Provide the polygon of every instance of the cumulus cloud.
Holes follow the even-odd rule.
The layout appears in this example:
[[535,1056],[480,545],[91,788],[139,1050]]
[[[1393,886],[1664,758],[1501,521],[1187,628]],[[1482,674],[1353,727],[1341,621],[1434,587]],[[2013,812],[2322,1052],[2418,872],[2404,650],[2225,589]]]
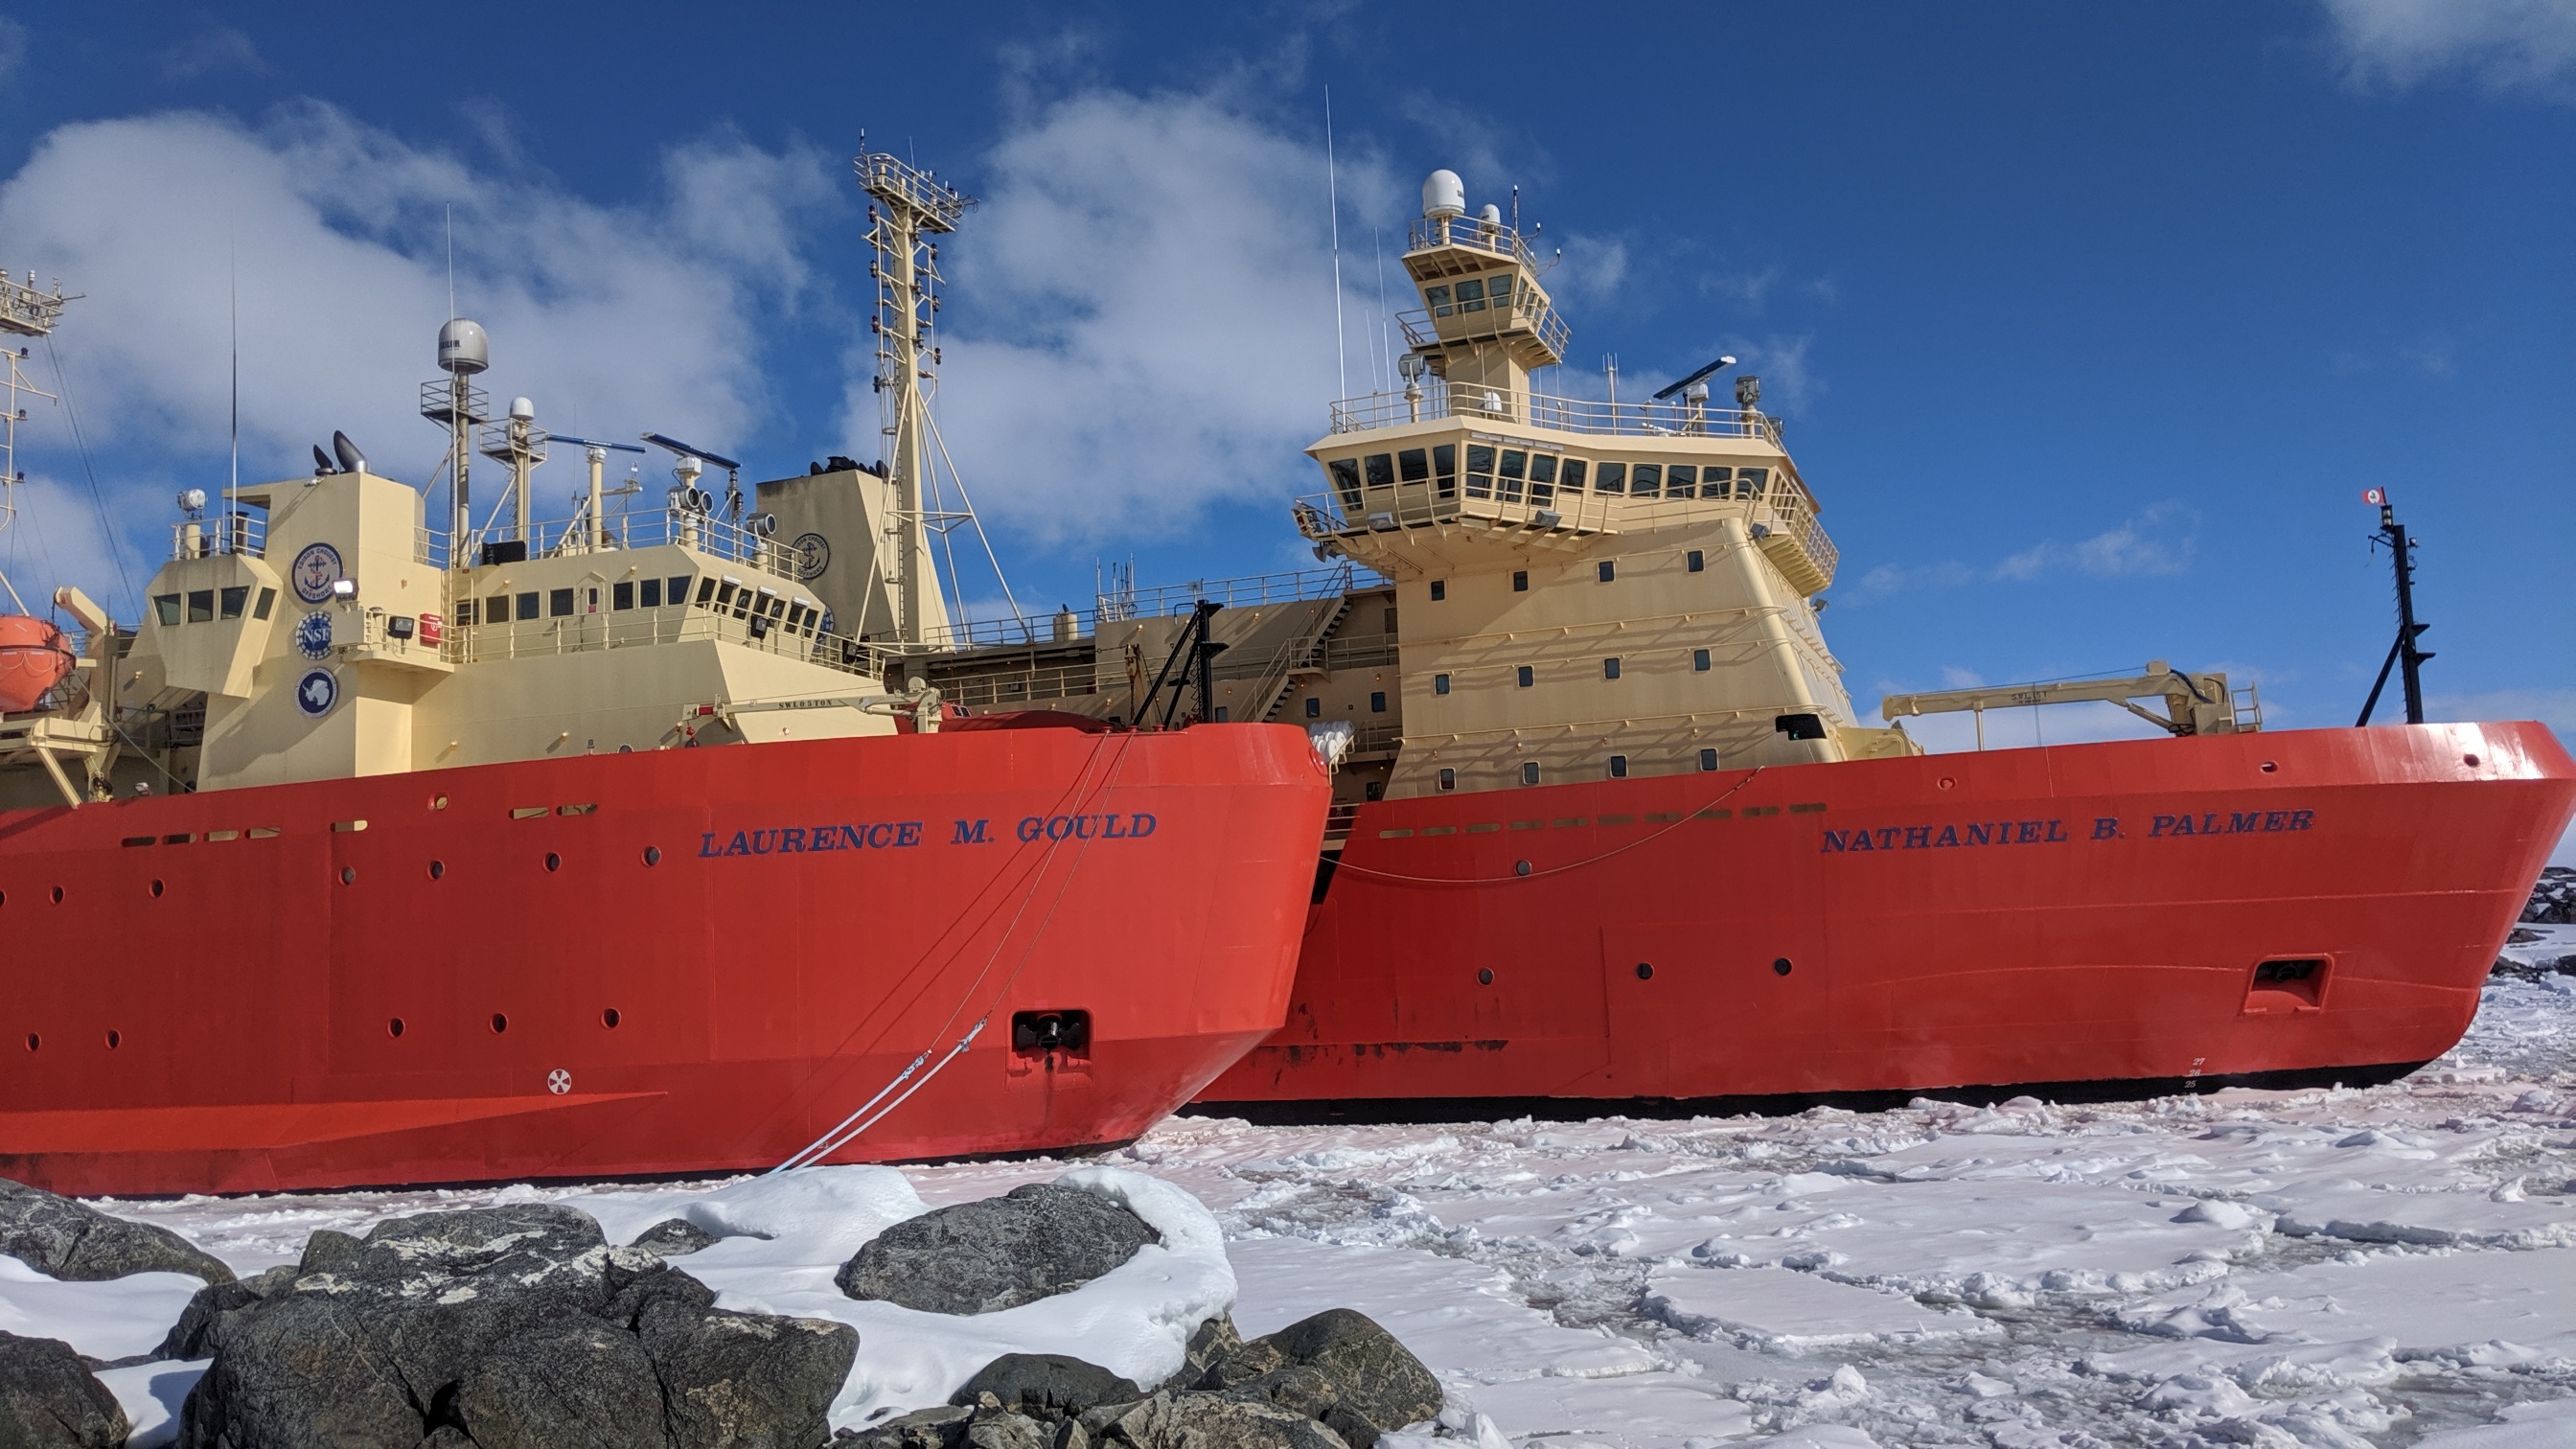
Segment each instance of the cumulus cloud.
[[605,206],[541,182],[478,173],[456,157],[414,146],[325,105],[301,104],[254,128],[220,115],[177,113],[66,125],[40,139],[24,167],[0,188],[0,226],[15,265],[59,277],[80,294],[57,335],[93,443],[128,478],[167,468],[173,455],[204,461],[225,448],[230,291],[238,275],[245,476],[301,472],[307,443],[345,427],[382,469],[426,483],[444,443],[415,413],[418,384],[434,374],[434,330],[449,315],[445,220],[453,207],[457,307],[490,330],[496,367],[481,380],[497,392],[535,396],[542,421],[592,436],[656,427],[719,445],[737,441],[764,407],[755,365],[759,313],[810,285],[796,219],[831,196],[832,168],[819,153],[771,153],[722,135],[667,154],[661,196],[650,203]]
[[2571,99],[2570,80],[2576,77],[2576,0],[2322,0],[2350,83],[2363,87],[2402,90],[2430,80],[2464,74],[2491,91],[2538,91],[2561,100]]
[[1953,587],[1982,582],[2024,582],[2072,572],[2103,579],[2166,576],[2187,571],[2195,555],[2199,513],[2187,505],[2171,501],[2155,504],[2110,529],[2076,542],[2044,541],[1988,565],[1972,565],[1953,560],[1919,565],[1883,565],[1867,573],[1845,597],[1859,603],[1925,588]]
[[[965,480],[986,515],[1047,537],[1089,538],[1175,531],[1216,500],[1268,500],[1318,485],[1300,450],[1322,432],[1337,383],[1333,289],[1322,146],[1292,139],[1215,97],[1155,98],[1091,91],[1036,112],[985,160],[984,202],[942,252],[954,286],[937,417]],[[1380,163],[1344,150],[1340,168],[1350,388],[1366,389],[1375,303],[1365,217],[1392,217],[1397,189]],[[879,452],[879,409],[865,356],[856,358],[844,433],[862,458]],[[1390,255],[1394,306],[1407,305]]]

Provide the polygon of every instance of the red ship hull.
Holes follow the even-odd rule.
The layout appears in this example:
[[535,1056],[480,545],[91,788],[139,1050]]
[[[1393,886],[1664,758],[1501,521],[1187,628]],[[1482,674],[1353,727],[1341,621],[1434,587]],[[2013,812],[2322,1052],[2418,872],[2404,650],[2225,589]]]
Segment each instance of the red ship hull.
[[2396,1074],[2455,1045],[2477,1010],[2482,982],[2576,805],[2576,763],[2543,726],[2506,723],[2247,734],[1853,762],[1418,799],[1364,806],[1308,931],[1286,1027],[1212,1084],[1197,1109],[1276,1117],[1456,1109],[1490,1116],[1494,1099],[1741,1099],[2012,1085],[2260,1079],[2271,1073]]
[[[237,790],[0,816],[0,1175],[66,1193],[142,1194],[680,1173],[769,1167],[817,1139],[929,1052],[898,1106],[830,1161],[876,1161],[1075,1147],[1136,1137],[1281,1023],[1329,786],[1302,733],[1284,726],[1109,734],[1037,729],[637,753]],[[1081,1048],[1014,1042],[1015,1012],[1088,1012]],[[936,1065],[979,1018],[990,1024],[955,1060]]]

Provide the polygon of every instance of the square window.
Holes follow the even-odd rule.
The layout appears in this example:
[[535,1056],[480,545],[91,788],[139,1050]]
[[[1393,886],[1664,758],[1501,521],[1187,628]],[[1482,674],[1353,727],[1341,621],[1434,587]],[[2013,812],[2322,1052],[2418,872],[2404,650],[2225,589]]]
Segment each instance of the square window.
[[533,620],[540,617],[541,595],[535,591],[521,592],[516,597],[516,617],[521,620]]
[[1214,722],[1229,722],[1229,706],[1218,705],[1214,713]]
[[1628,761],[1626,756],[1614,754],[1608,758],[1608,777],[1613,778],[1626,778],[1628,771]]
[[215,599],[214,590],[191,590],[187,595],[187,623],[210,622],[214,619]]
[[1541,766],[1536,762],[1524,762],[1521,768],[1522,784],[1527,785],[1536,785],[1540,783]]
[[1435,695],[1445,696],[1451,693],[1451,675],[1444,673],[1434,674],[1433,683],[1433,691]]
[[1532,687],[1534,683],[1534,667],[1526,665],[1518,667],[1516,672],[1518,686],[1522,688]]
[[1427,453],[1422,449],[1402,450],[1396,455],[1399,481],[1406,483],[1419,483],[1427,480],[1429,473]]
[[512,601],[509,595],[498,595],[487,599],[483,614],[483,620],[488,623],[508,623],[512,617]]
[[220,617],[227,620],[240,618],[248,601],[249,586],[230,586],[222,589],[220,596]]
[[1697,470],[1695,465],[1670,465],[1667,470],[1666,497],[1691,499],[1696,493]]
[[1536,454],[1531,457],[1529,463],[1529,478],[1535,484],[1553,485],[1556,480],[1559,458],[1549,454]]
[[277,590],[263,586],[253,612],[254,620],[269,620],[277,595]]
[[570,616],[575,611],[575,590],[568,588],[549,590],[549,615],[556,617]]
[[1512,575],[1512,589],[1516,592],[1527,592],[1529,587],[1527,571],[1515,571]]
[[1562,461],[1559,485],[1564,491],[1575,492],[1583,491],[1586,483],[1588,464],[1585,459],[1567,458]]
[[1384,691],[1375,691],[1370,694],[1370,708],[1373,713],[1385,713],[1387,696]]
[[1321,711],[1321,701],[1319,696],[1308,696],[1304,701],[1304,716],[1311,719],[1320,717]]
[[[699,584],[696,602],[703,607],[709,605],[720,587],[716,576],[704,576],[699,579]],[[725,586],[729,595],[731,586]]]
[[1629,478],[1629,493],[1633,496],[1653,497],[1659,493],[1662,479],[1662,466],[1653,464],[1636,464],[1631,468]]
[[639,606],[647,608],[659,607],[662,602],[662,578],[656,577],[641,580],[639,587]]
[[1733,471],[1730,467],[1703,465],[1702,470],[1702,480],[1701,497],[1705,499],[1723,499],[1729,495],[1729,480]]
[[1444,768],[1438,771],[1438,788],[1443,791],[1453,791],[1456,787],[1456,773],[1454,769]]
[[164,626],[175,626],[181,623],[182,595],[175,593],[155,596],[153,602],[158,623]]
[[1704,571],[1705,567],[1704,553],[1700,550],[1691,550],[1686,553],[1685,559],[1687,572],[1695,573]]
[[1704,748],[1699,751],[1699,768],[1704,772],[1712,772],[1718,769],[1718,751],[1713,748]]
[[1345,508],[1354,510],[1360,506],[1360,479],[1358,462],[1354,459],[1343,458],[1328,461],[1326,465],[1330,479]]
[[1598,563],[1597,568],[1598,581],[1604,583],[1615,581],[1615,562],[1606,560]]
[[1424,294],[1427,307],[1432,309],[1435,315],[1444,317],[1452,315],[1450,288],[1445,284],[1426,288]]
[[1433,446],[1432,453],[1433,471],[1438,494],[1444,497],[1451,496],[1455,493],[1457,472],[1457,444],[1441,444]]
[[1429,585],[1429,598],[1436,602],[1445,600],[1445,580],[1432,580]]
[[673,605],[686,604],[690,579],[690,575],[680,575],[669,579],[664,602]]
[[462,626],[470,626],[475,622],[477,601],[470,597],[459,601],[452,623]]
[[1620,494],[1626,490],[1626,464],[1606,461],[1598,465],[1595,491],[1610,494]]
[[1366,485],[1371,488],[1391,487],[1395,481],[1391,454],[1368,455],[1363,461]]
[[1384,794],[1385,782],[1381,781],[1369,781],[1364,783],[1364,801],[1375,802],[1383,799]]
[[1617,657],[1610,657],[1603,660],[1603,677],[1607,680],[1618,680],[1621,676],[1621,660]]
[[1695,672],[1707,672],[1711,667],[1711,653],[1709,649],[1701,648],[1693,651],[1693,658],[1692,667]]
[[612,608],[621,611],[636,608],[635,585],[630,581],[618,581],[612,587]]

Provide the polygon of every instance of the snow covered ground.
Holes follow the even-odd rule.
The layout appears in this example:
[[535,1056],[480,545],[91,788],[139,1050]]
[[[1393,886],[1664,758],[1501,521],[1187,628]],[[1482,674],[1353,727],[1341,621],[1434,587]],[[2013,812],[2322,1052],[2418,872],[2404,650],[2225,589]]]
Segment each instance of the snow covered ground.
[[[2576,976],[2497,977],[2462,1047],[2406,1082],[2367,1091],[2233,1093],[2067,1108],[2022,1099],[1989,1110],[1928,1102],[1876,1115],[1819,1109],[1796,1117],[1281,1129],[1181,1118],[1104,1161],[1184,1187],[1214,1211],[1238,1285],[1237,1322],[1249,1336],[1331,1306],[1354,1306],[1382,1321],[1521,1448],[1990,1444],[2576,1446]],[[100,1205],[180,1230],[245,1273],[294,1258],[309,1232],[432,1207],[542,1197],[590,1205],[619,1239],[668,1214],[780,1213],[775,1199],[715,1185],[290,1196]],[[0,1327],[68,1335],[105,1358],[156,1341],[194,1280],[57,1286],[0,1263]],[[737,1306],[810,1313],[830,1306],[829,1269],[855,1242],[785,1251],[798,1229],[768,1243],[740,1238],[686,1261]],[[920,1334],[862,1322],[861,1360],[841,1422],[930,1393]],[[1069,1164],[1038,1161],[906,1169],[911,1188],[934,1207],[1060,1177]],[[161,1366],[110,1375],[144,1420],[186,1385],[185,1373]],[[1212,1292],[1206,1263],[1176,1261],[1129,1300],[1183,1302]],[[2548,927],[2517,959],[2576,957],[2576,927]]]

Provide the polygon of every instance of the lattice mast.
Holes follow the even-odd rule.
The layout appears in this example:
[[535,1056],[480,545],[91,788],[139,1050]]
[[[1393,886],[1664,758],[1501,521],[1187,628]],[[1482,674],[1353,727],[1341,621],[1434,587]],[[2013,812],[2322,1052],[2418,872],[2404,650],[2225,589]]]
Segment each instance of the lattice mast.
[[[24,376],[22,365],[30,354],[23,344],[6,348],[6,371],[0,382],[9,393],[4,417],[0,417],[0,534],[13,525],[17,508],[16,491],[25,478],[15,464],[15,433],[27,416],[22,400],[29,395],[53,401],[56,396],[33,386]],[[0,333],[13,337],[38,338],[49,336],[68,301],[57,280],[50,293],[39,288],[31,271],[22,283],[0,271]],[[21,613],[26,608],[4,571],[0,571],[0,585]]]
[[930,340],[939,304],[938,247],[931,237],[952,232],[974,200],[888,153],[863,152],[854,163],[861,186],[871,197],[869,241],[875,250],[876,310],[870,321],[878,370],[872,383],[880,399],[882,432],[889,441],[886,477],[891,490],[889,567],[896,643],[917,647],[927,645],[935,577],[928,536],[946,517],[934,517],[929,502],[928,479],[932,442],[925,384],[935,381],[940,349]]

